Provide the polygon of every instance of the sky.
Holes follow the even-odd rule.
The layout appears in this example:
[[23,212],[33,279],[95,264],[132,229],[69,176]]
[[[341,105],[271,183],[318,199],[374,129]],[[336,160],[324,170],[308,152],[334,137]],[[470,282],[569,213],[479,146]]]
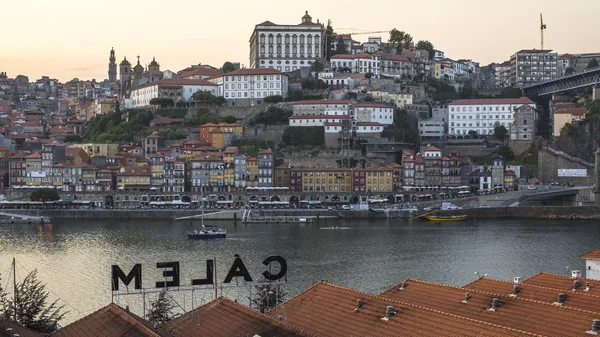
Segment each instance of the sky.
[[[219,67],[226,61],[239,62],[243,65],[249,65],[249,38],[256,24],[268,20],[278,24],[299,24],[306,10],[316,20],[326,23],[329,18],[335,31],[341,33],[364,31],[388,31],[394,28],[410,33],[415,40],[429,40],[448,57],[455,59],[471,59],[484,65],[508,60],[513,53],[521,49],[540,48],[539,14],[543,13],[547,29],[545,33],[545,48],[564,53],[600,52],[600,35],[597,30],[597,15],[600,11],[600,0],[575,0],[571,3],[557,0],[436,0],[414,1],[382,0],[371,2],[352,0],[306,0],[302,1],[266,0],[243,1],[231,0],[227,2],[188,0],[110,0],[92,1],[70,0],[30,0],[26,1],[5,1],[1,6],[3,32],[0,36],[0,72],[7,72],[12,79],[20,74],[29,76],[30,82],[45,75],[65,82],[73,78],[104,80],[107,76],[110,48],[114,47],[118,64],[125,57],[133,62],[139,54],[142,64],[147,65],[154,56],[164,70],[178,71],[193,64],[203,63]],[[389,33],[354,35],[356,40],[366,40],[369,35],[380,36],[387,41]]]

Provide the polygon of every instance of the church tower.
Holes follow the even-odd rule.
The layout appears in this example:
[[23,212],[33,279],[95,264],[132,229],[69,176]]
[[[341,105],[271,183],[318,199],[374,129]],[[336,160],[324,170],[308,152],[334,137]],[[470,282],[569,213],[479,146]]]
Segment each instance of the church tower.
[[118,82],[117,81],[117,67],[114,49],[112,48],[111,48],[109,60],[108,74],[108,78],[109,82],[114,83]]
[[120,84],[121,96],[123,97],[127,92],[130,88],[131,70],[131,65],[129,61],[127,61],[126,56],[120,64],[119,74],[120,76]]

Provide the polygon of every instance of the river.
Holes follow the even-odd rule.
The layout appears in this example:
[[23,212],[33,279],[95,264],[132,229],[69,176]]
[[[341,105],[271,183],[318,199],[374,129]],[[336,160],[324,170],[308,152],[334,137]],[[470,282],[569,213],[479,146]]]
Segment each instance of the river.
[[[577,258],[580,254],[600,246],[600,222],[568,221],[495,220],[459,223],[431,223],[419,221],[384,220],[321,221],[313,224],[235,224],[231,222],[218,223],[228,230],[228,238],[205,241],[187,240],[186,233],[191,227],[190,222],[115,220],[55,220],[51,228],[34,225],[0,225],[0,271],[2,285],[12,291],[10,273],[12,258],[17,260],[17,279],[21,280],[28,272],[37,268],[40,279],[47,284],[51,300],[59,298],[69,312],[62,324],[67,324],[111,302],[110,279],[111,265],[118,264],[126,274],[136,262],[143,265],[143,287],[150,288],[161,279],[161,270],[155,269],[156,262],[179,261],[181,265],[181,282],[187,286],[192,278],[204,278],[206,259],[217,258],[217,281],[222,282],[234,259],[234,253],[240,255],[253,278],[258,280],[265,268],[261,261],[271,255],[281,255],[288,261],[287,290],[290,296],[322,280],[368,292],[377,293],[409,277],[454,285],[462,285],[474,279],[474,272],[502,279],[511,279],[515,276],[528,277],[540,271],[566,273],[572,269],[584,269],[584,261]],[[228,296],[239,297],[241,302],[247,304],[248,289],[227,291]],[[119,304],[140,304],[139,296],[119,297]],[[193,295],[197,304],[211,299],[212,291]],[[177,302],[188,311],[192,305],[190,297],[182,295]],[[331,230],[332,224],[343,228]],[[201,227],[196,221],[192,227]]]

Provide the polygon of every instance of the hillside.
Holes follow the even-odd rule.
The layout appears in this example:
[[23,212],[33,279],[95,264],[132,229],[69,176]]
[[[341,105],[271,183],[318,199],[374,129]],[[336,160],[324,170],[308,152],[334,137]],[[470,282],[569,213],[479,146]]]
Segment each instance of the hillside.
[[572,156],[581,158],[589,162],[594,162],[594,153],[598,146],[600,138],[600,114],[589,114],[585,120],[581,122],[568,125],[563,128],[560,136],[555,139],[554,143],[556,149],[564,152]]

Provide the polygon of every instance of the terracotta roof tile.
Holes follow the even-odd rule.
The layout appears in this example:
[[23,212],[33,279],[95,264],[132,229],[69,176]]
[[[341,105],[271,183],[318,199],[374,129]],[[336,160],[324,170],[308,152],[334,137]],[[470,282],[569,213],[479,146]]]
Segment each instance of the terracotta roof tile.
[[199,67],[183,72],[179,75],[182,78],[190,77],[195,76],[205,76],[212,77],[219,76],[223,74],[223,72],[221,69],[213,68],[202,67]]
[[165,331],[154,332],[151,323],[133,314],[128,312],[114,304],[110,304],[105,307],[63,328],[51,336],[56,337],[78,337],[82,336],[91,337],[145,337],[165,336],[169,335]]
[[[564,301],[563,306],[598,312],[600,312],[600,296],[594,295],[583,292],[576,292],[566,291],[545,287],[528,284],[519,284],[519,290],[516,295],[520,298],[530,299],[548,303],[553,303],[557,302],[559,293],[566,295],[566,301]],[[513,282],[488,278],[484,277],[476,280],[464,286],[465,289],[483,291],[504,295],[511,294],[515,285]]]
[[[320,336],[521,336],[527,333],[489,323],[472,319],[460,317],[454,314],[428,309],[421,306],[403,303],[374,296],[366,293],[321,282],[287,301],[282,305],[285,309],[285,321]],[[387,321],[382,319],[385,315],[388,306],[392,306],[396,313]],[[357,311],[357,302],[360,298],[362,305]],[[275,311],[271,310],[268,314],[275,315]]]
[[[201,336],[212,336],[216,337],[223,336],[295,336],[315,336],[289,324],[282,322],[225,298],[218,298],[178,318],[172,323],[177,331],[177,335],[190,337]],[[165,328],[171,327],[171,323],[168,323]]]
[[554,110],[554,114],[562,114],[581,115],[585,115],[587,112],[588,111],[584,108],[563,108],[555,111]]
[[[465,289],[457,287],[409,279],[404,282],[403,290],[400,290],[402,283],[391,288],[378,296],[384,298],[420,305],[428,308],[469,318],[513,328],[518,330],[531,332],[546,336],[558,336],[562,337],[575,336],[584,336],[586,331],[590,330],[593,320],[599,318],[600,314],[583,310],[557,306],[539,301],[511,297],[488,292],[468,290],[470,297],[466,303],[461,302],[465,297]],[[491,305],[493,298],[498,298],[501,304],[496,311],[487,310]]]
[[[541,272],[523,281],[524,284],[528,284],[546,287],[566,291],[571,291],[573,288],[575,279],[565,275],[553,274],[551,273]],[[576,291],[582,291],[585,287],[586,282],[590,282],[591,288],[587,293],[596,295],[600,296],[600,281],[582,278],[579,278],[580,286]]]
[[600,259],[600,248],[597,248],[578,257],[585,259]]

